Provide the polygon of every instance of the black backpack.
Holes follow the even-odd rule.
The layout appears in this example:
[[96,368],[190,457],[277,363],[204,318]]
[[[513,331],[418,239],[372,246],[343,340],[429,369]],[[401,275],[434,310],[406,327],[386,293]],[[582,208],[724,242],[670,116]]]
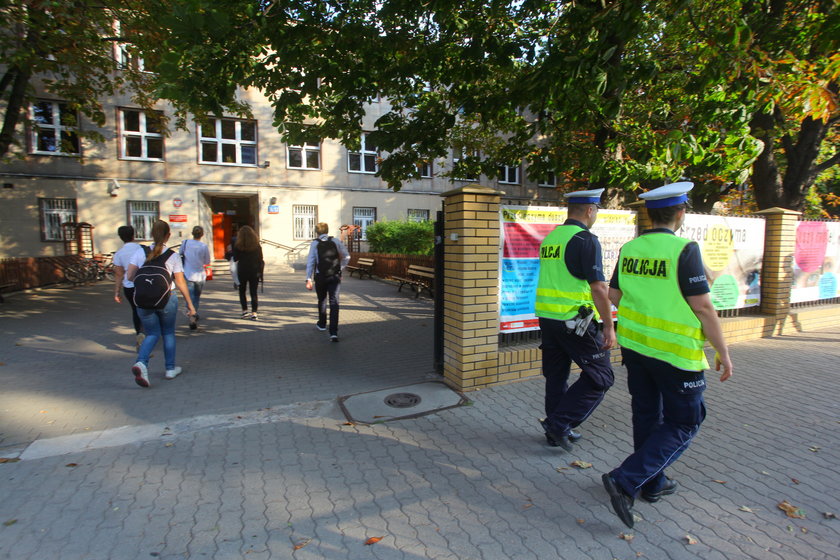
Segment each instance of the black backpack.
[[136,307],[144,309],[161,309],[165,307],[169,299],[172,281],[172,275],[166,267],[165,263],[173,253],[173,249],[167,249],[164,253],[153,259],[147,261],[137,272],[134,278],[134,303]]
[[340,257],[338,247],[331,236],[326,240],[318,240],[317,250],[318,254],[318,260],[316,273],[324,278],[328,278],[336,276],[340,276],[341,271],[340,262]]

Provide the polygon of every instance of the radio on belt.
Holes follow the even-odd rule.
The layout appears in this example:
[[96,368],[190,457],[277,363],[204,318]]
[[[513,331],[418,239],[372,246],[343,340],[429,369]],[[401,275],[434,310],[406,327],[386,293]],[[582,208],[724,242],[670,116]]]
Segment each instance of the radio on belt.
[[579,336],[584,336],[588,328],[588,327],[594,316],[594,312],[592,308],[584,306],[581,306],[578,311],[578,315],[571,319],[564,322],[569,331],[574,331],[575,334]]

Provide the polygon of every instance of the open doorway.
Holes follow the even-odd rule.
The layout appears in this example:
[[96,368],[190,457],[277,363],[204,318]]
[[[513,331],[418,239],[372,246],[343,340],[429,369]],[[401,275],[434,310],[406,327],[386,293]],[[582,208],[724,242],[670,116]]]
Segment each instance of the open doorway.
[[251,226],[259,233],[259,227],[256,219],[258,200],[257,195],[215,194],[205,194],[211,212],[212,228],[213,258],[218,259],[223,259],[227,247],[238,228],[247,225]]

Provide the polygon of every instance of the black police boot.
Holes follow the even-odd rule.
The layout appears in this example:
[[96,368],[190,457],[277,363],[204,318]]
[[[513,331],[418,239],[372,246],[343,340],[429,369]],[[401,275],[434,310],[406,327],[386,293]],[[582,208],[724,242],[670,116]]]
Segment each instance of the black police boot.
[[580,433],[574,431],[574,430],[570,429],[568,435],[569,440],[573,442],[579,441],[578,440],[582,437]]
[[650,503],[658,502],[663,496],[674,494],[678,485],[676,481],[666,477],[666,482],[658,491],[650,492],[642,488],[641,495],[642,499]]
[[547,444],[552,447],[560,447],[567,451],[572,451],[573,447],[571,438],[568,434],[564,435],[560,435],[552,432],[549,428],[546,419],[540,419],[539,421],[545,433]]
[[610,473],[605,473],[602,477],[602,481],[605,489],[610,497],[613,509],[616,514],[627,527],[633,528],[634,520],[632,510],[634,502],[633,497],[628,495],[616,482]]

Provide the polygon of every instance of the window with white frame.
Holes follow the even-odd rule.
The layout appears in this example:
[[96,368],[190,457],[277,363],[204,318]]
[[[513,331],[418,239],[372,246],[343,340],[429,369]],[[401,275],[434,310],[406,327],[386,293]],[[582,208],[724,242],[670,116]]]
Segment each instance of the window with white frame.
[[302,145],[291,145],[287,146],[287,167],[291,169],[310,169],[315,170],[320,169],[320,144],[310,144],[306,143]]
[[257,162],[257,127],[255,121],[226,118],[212,118],[207,122],[199,125],[200,155],[200,162],[223,165],[256,166]]
[[407,216],[408,221],[413,222],[422,222],[429,221],[429,215],[430,213],[428,209],[408,209]]
[[57,101],[37,100],[32,104],[30,117],[32,122],[31,133],[31,142],[32,152],[37,154],[58,155],[80,155],[80,144],[78,134],[78,120],[77,113],[69,108],[67,103]]
[[162,114],[157,112],[149,114],[139,109],[120,109],[120,158],[125,159],[164,161],[164,139],[160,123]]
[[353,224],[360,227],[360,240],[367,240],[366,231],[368,226],[376,221],[376,207],[353,207]]
[[432,163],[429,161],[425,161],[418,164],[418,168],[419,172],[421,178],[433,178],[433,172]]
[[519,176],[520,166],[511,166],[503,165],[499,167],[499,176],[498,181],[502,184],[519,184]]
[[42,241],[63,241],[63,234],[61,225],[69,222],[74,224],[77,220],[77,206],[76,199],[62,198],[39,198],[38,200],[41,225],[41,237]]
[[317,222],[317,211],[318,207],[315,205],[293,205],[293,225],[294,229],[293,234],[295,240],[300,240],[313,239],[316,237],[315,230],[315,226]]
[[155,221],[159,219],[159,203],[156,201],[127,201],[127,221],[134,228],[136,240],[152,240],[152,227]]
[[[146,71],[144,59],[131,51],[135,50],[129,43],[119,42],[115,44],[115,58],[119,67],[125,69],[130,68],[139,71]],[[115,20],[115,33],[119,38],[123,30],[121,23]]]
[[356,152],[348,152],[348,171],[359,173],[376,173],[378,169],[378,153],[376,145],[370,143],[368,133],[363,133],[361,137],[361,142],[360,151]]
[[[478,158],[478,150],[469,150],[466,148],[462,148],[453,150],[453,169],[457,169],[459,163],[463,160],[469,157]],[[455,180],[468,181],[476,181],[479,179],[471,173],[460,173],[455,178]]]
[[556,187],[556,178],[554,172],[549,172],[545,175],[539,179],[538,186],[541,187],[548,187],[552,188]]

